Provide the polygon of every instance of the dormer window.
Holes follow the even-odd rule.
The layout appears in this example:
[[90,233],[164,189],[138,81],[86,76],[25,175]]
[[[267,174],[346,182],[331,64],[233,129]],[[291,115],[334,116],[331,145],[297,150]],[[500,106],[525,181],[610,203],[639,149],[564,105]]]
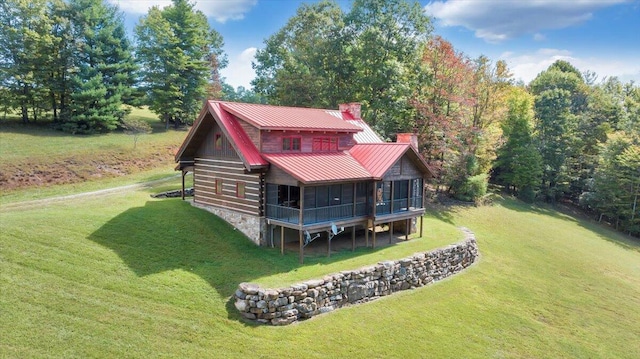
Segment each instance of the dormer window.
[[313,139],[313,152],[321,152],[338,151],[338,141],[337,137],[317,137]]
[[282,142],[282,150],[285,151],[294,151],[299,152],[301,149],[301,137],[283,137]]

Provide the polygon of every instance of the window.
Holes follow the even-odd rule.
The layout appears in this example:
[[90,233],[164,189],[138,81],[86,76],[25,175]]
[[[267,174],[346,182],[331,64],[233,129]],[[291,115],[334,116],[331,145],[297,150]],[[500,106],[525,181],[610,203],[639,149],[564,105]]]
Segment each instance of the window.
[[338,145],[337,137],[318,137],[313,139],[313,152],[319,152],[338,151]]
[[217,150],[222,150],[222,134],[218,133],[216,133],[214,139],[214,143],[216,151]]
[[282,150],[285,151],[300,151],[301,149],[301,138],[299,137],[283,137],[282,146]]
[[215,193],[218,194],[222,194],[222,191],[223,183],[222,179],[216,179],[215,182]]
[[245,183],[243,182],[236,182],[236,197],[241,198],[245,198]]

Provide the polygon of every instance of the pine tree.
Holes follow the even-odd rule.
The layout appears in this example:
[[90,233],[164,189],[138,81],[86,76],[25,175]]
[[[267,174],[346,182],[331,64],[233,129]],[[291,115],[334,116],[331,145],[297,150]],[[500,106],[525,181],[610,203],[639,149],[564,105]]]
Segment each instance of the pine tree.
[[45,100],[47,93],[44,84],[46,77],[46,68],[54,39],[51,33],[53,23],[48,13],[47,0],[7,0],[0,3],[0,86],[5,87],[12,94],[7,99],[14,100],[11,107],[20,109],[22,119],[24,123],[37,119],[40,112],[47,109]]
[[131,94],[135,68],[129,43],[125,35],[122,17],[115,6],[107,5],[101,0],[71,0],[69,7],[74,43],[72,59],[75,73],[71,78],[71,101],[62,126],[65,130],[76,133],[106,132],[115,129],[126,113],[122,107],[123,99]]

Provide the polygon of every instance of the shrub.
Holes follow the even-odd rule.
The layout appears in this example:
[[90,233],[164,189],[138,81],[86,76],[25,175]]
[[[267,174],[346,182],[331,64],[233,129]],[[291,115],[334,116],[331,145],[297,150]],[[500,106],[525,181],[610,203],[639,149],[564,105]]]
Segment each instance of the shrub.
[[480,175],[471,176],[464,180],[458,188],[453,188],[454,192],[454,197],[460,200],[467,201],[474,201],[487,194],[488,178],[487,174],[478,174]]

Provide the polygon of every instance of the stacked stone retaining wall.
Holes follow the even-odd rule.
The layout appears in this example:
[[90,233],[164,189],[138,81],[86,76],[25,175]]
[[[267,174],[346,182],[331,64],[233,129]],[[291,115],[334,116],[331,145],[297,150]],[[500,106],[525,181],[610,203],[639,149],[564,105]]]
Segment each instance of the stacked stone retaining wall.
[[342,307],[348,305],[366,302],[403,290],[417,288],[446,278],[463,270],[475,262],[478,256],[477,244],[473,233],[464,227],[465,239],[457,244],[427,252],[417,253],[410,257],[394,261],[384,261],[372,266],[361,268],[357,270],[345,271],[302,283],[279,289],[263,289],[259,285],[250,283],[241,283],[234,296],[235,306],[243,318],[265,324],[285,325]]

